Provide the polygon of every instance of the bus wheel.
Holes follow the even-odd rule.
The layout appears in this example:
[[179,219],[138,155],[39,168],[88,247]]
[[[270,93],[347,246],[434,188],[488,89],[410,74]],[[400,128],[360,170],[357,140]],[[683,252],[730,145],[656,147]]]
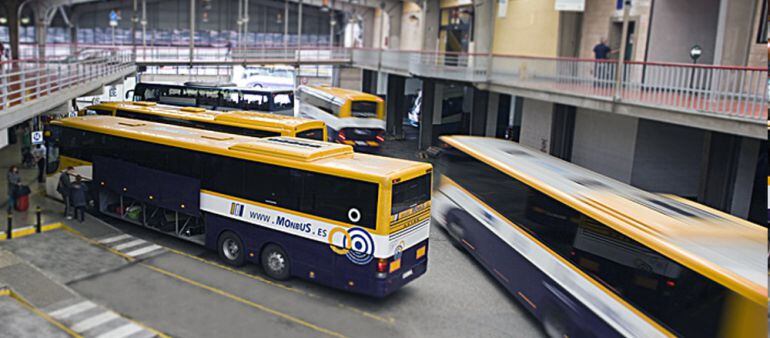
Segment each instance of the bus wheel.
[[218,249],[220,258],[225,261],[228,265],[235,266],[240,266],[244,264],[245,258],[243,242],[241,240],[238,236],[231,232],[225,232],[220,237],[218,243]]
[[467,250],[462,244],[462,233],[464,232],[461,226],[457,222],[455,217],[450,217],[447,222],[446,227],[446,231],[448,235],[450,243],[456,248],[461,250],[461,252],[465,252]]
[[290,274],[290,261],[288,256],[282,248],[274,244],[268,244],[263,250],[261,256],[261,265],[268,276],[277,280],[285,280],[289,278]]
[[567,328],[561,315],[556,314],[554,311],[550,311],[545,314],[542,322],[544,329],[549,337],[555,338],[559,338],[568,337],[567,332]]

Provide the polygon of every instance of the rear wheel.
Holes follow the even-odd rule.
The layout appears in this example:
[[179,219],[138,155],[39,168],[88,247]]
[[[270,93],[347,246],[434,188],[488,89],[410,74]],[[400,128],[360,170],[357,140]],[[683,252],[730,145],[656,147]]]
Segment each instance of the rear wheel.
[[456,217],[449,217],[446,224],[446,231],[449,238],[450,236],[450,241],[455,248],[459,249],[464,252],[467,250],[462,244],[462,237],[463,231],[462,227],[458,223]]
[[220,258],[229,265],[234,266],[242,266],[245,261],[245,256],[243,243],[238,236],[231,232],[225,232],[220,237],[218,243],[218,250]]
[[287,254],[280,246],[273,244],[268,244],[263,250],[261,256],[261,264],[267,275],[276,280],[287,280],[290,276],[290,260]]

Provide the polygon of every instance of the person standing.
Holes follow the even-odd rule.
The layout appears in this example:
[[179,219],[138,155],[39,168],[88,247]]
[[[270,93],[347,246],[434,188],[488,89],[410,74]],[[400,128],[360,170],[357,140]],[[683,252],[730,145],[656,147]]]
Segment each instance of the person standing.
[[9,168],[7,175],[8,189],[8,211],[9,215],[12,212],[16,202],[16,198],[17,192],[21,186],[21,179],[18,168],[18,167],[14,165]]
[[[611,64],[607,62],[596,62],[594,68],[594,74],[596,78],[600,81],[605,81],[611,79],[612,75]],[[596,60],[605,60],[609,59],[610,54],[614,52],[612,50],[607,44],[607,39],[604,37],[602,37],[597,45],[594,46],[593,51]]]
[[71,180],[70,175],[72,175],[73,167],[67,167],[61,174],[57,186],[57,192],[61,195],[65,205],[64,214],[67,219],[72,219],[71,210],[71,205],[70,192],[72,184]]
[[30,127],[26,124],[24,124],[21,129],[22,147],[21,149],[22,153],[22,163],[25,167],[29,167],[31,164],[31,147],[32,145]]
[[73,182],[70,188],[70,199],[72,204],[74,208],[75,216],[78,221],[82,223],[84,220],[85,208],[87,204],[87,194],[88,188],[82,180],[81,176],[77,174],[75,182]]
[[33,160],[37,166],[38,170],[38,174],[37,179],[39,183],[44,183],[45,176],[46,158],[46,147],[42,144],[38,144],[32,151],[32,156]]

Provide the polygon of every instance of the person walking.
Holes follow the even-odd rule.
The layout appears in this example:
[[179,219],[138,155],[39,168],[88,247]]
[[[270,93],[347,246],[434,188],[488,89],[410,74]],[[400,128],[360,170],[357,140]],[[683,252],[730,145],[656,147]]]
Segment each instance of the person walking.
[[31,167],[31,149],[32,143],[31,138],[31,134],[29,126],[25,124],[21,129],[22,147],[21,149],[22,153],[22,165],[26,167]]
[[15,206],[17,193],[21,185],[21,177],[17,166],[14,165],[9,168],[7,175],[8,191],[8,213],[11,214]]
[[38,170],[38,174],[37,179],[39,183],[44,183],[45,178],[46,156],[46,147],[42,144],[38,144],[32,151],[32,156],[33,160],[37,166]]
[[70,189],[70,199],[72,204],[74,208],[75,216],[79,222],[83,223],[85,215],[85,208],[87,204],[87,194],[88,188],[82,180],[81,176],[77,174],[75,182],[72,183]]
[[61,195],[65,205],[64,213],[65,217],[69,220],[73,218],[71,214],[71,208],[72,208],[70,196],[70,192],[72,184],[70,176],[71,176],[74,169],[73,167],[69,167],[61,172],[57,186],[57,192]]

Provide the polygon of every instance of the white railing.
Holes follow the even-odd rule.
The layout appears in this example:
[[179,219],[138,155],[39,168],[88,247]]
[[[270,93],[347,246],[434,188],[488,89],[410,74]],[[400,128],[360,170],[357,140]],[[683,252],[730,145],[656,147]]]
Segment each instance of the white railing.
[[159,47],[137,48],[137,62],[144,63],[219,63],[338,63],[350,63],[350,49],[304,46],[300,49],[290,46],[286,48],[238,48],[216,47],[197,47],[193,49],[192,60],[189,47],[179,46],[170,46],[166,47]]
[[651,105],[673,107],[682,109],[756,120],[766,120],[768,104],[768,68],[733,67],[666,63],[651,63],[629,62],[624,69],[622,88],[619,95],[623,101]]
[[58,92],[76,86],[133,68],[133,64],[130,53],[117,50],[103,50],[99,52],[85,53],[72,56],[41,59],[26,59],[0,62],[0,111],[50,95],[54,95]]

